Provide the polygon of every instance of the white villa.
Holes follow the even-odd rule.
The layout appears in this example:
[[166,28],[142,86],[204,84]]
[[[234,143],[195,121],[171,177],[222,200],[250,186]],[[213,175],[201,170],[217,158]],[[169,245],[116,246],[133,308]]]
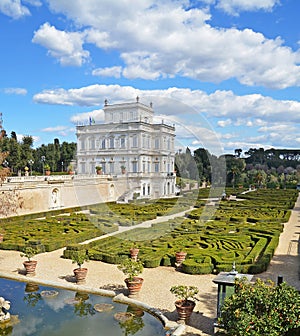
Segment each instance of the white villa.
[[174,196],[176,177],[174,173],[175,149],[174,150],[175,127],[163,123],[157,124],[153,123],[154,112],[152,107],[152,103],[148,106],[140,103],[138,96],[135,102],[109,105],[106,99],[104,106],[105,122],[100,124],[91,122],[89,125],[77,126],[77,175],[96,174],[96,167],[101,167],[102,174],[110,176],[114,179],[124,179],[126,192],[119,199],[125,201],[132,198],[134,194],[140,198],[154,198]]

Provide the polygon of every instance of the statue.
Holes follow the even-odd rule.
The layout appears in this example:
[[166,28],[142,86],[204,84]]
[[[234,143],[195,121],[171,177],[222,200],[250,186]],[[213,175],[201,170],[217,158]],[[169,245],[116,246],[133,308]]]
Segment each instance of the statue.
[[8,311],[10,308],[10,301],[6,300],[2,297],[0,297],[0,323],[8,322],[10,319],[10,313]]

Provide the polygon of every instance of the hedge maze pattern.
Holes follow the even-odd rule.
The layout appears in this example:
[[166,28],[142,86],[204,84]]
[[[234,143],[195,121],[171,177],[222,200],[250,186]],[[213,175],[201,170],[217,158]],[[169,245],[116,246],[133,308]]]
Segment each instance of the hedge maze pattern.
[[[2,220],[0,224],[0,232],[4,231],[4,241],[0,245],[1,249],[22,250],[26,244],[36,245],[40,252],[49,251],[67,246],[64,252],[64,257],[69,258],[74,251],[84,249],[88,252],[90,259],[103,261],[109,263],[119,264],[123,258],[128,258],[130,249],[135,243],[140,249],[139,257],[144,263],[144,267],[175,266],[175,252],[183,250],[187,253],[187,257],[182,266],[182,271],[191,274],[201,274],[231,270],[234,261],[238,271],[244,273],[260,273],[266,269],[278,244],[280,234],[283,229],[283,224],[289,220],[290,212],[298,196],[298,192],[294,190],[287,190],[263,189],[243,194],[237,194],[237,200],[216,200],[212,202],[206,200],[210,193],[209,189],[202,189],[198,191],[188,192],[182,197],[170,199],[161,199],[154,202],[123,204],[110,203],[97,205],[86,208],[84,213],[75,212],[73,208],[63,214],[56,211],[49,213],[43,218],[39,215],[22,218],[15,218],[9,221]],[[186,216],[153,224],[150,228],[133,228],[129,231],[81,245],[77,243],[111,232],[117,231],[119,226],[132,226],[157,217],[180,212],[186,210]],[[192,205],[194,210],[188,211]],[[226,190],[228,194],[234,191]]]
[[234,261],[240,273],[260,273],[266,269],[278,244],[280,234],[283,229],[283,224],[288,221],[290,214],[298,195],[297,191],[289,190],[259,190],[243,195],[237,195],[244,200],[230,201],[221,201],[213,206],[207,206],[201,205],[201,194],[196,208],[190,212],[185,217],[155,224],[150,228],[137,228],[117,236],[107,238],[91,244],[87,247],[90,258],[110,263],[120,263],[122,259],[129,257],[129,250],[134,241],[140,250],[139,257],[144,263],[145,267],[171,266],[175,265],[175,252],[182,250],[187,251],[187,257],[182,266],[182,271],[191,274],[201,274],[231,270]]

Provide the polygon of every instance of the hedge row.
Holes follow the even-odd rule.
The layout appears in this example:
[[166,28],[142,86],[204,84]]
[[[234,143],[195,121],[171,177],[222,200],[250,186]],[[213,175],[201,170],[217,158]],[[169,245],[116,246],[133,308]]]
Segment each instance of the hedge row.
[[[294,197],[293,191],[284,192],[283,200],[279,201],[283,193],[279,191],[275,198],[273,193],[265,192],[269,203],[268,207],[264,201],[264,210],[259,209],[255,200],[255,194],[258,195],[259,204],[263,203],[263,191],[258,192],[251,192],[251,197],[240,207],[240,201],[221,202],[220,207],[222,213],[218,213],[218,209],[207,209],[203,206],[192,211],[186,218],[182,217],[176,219],[155,224],[151,228],[135,229],[118,235],[120,241],[110,238],[101,240],[89,250],[92,258],[109,262],[115,262],[121,258],[129,255],[129,251],[132,241],[136,241],[140,249],[139,257],[144,263],[145,267],[174,266],[175,262],[175,252],[181,249],[187,250],[188,254],[186,259],[182,266],[183,273],[199,274],[231,270],[233,261],[244,272],[256,273],[265,270],[271,259],[278,244],[279,236],[283,229],[283,223],[289,219],[290,211],[283,206],[290,206],[287,200],[289,192]],[[211,213],[215,213],[214,218],[204,219],[204,213],[208,218]],[[271,203],[271,199],[276,200],[273,205]],[[223,210],[229,208],[229,214]],[[249,214],[256,214],[252,218]],[[201,202],[196,202],[198,207]],[[226,202],[231,205],[227,207]],[[238,211],[235,211],[235,204]]]

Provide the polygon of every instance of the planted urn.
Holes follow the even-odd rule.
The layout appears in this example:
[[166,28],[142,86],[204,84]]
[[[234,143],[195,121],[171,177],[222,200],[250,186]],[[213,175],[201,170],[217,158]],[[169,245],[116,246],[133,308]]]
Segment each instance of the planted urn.
[[78,267],[79,268],[75,268],[73,271],[75,278],[77,284],[83,284],[85,283],[88,270],[87,268],[83,268],[82,266],[84,263],[85,262],[89,260],[86,250],[78,250],[80,251],[75,251],[73,252],[71,257],[72,259],[72,263],[76,263]]
[[37,254],[37,250],[34,248],[30,246],[26,246],[21,254],[21,257],[26,257],[27,259],[27,260],[23,262],[23,264],[25,268],[25,275],[28,276],[34,276],[35,274],[37,262],[36,260],[32,260],[33,257]]
[[144,279],[138,276],[139,275],[143,272],[143,265],[142,261],[138,260],[135,260],[131,258],[126,258],[119,266],[118,264],[118,269],[122,271],[127,277],[125,280],[129,293],[129,296],[135,296],[140,292]]
[[196,294],[197,295],[199,291],[197,287],[195,286],[177,285],[172,287],[171,288],[170,290],[172,294],[174,294],[177,299],[175,302],[175,306],[179,317],[179,320],[186,322],[188,322],[191,315],[196,304],[195,302],[196,298]]

